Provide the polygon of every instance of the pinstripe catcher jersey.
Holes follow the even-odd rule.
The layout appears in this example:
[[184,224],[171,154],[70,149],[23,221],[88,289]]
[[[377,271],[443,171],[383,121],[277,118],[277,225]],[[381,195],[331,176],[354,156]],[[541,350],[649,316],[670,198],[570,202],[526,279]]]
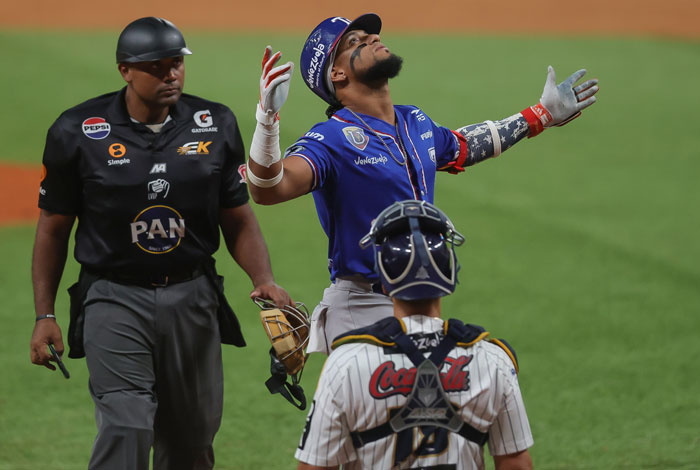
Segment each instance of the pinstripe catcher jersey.
[[[422,438],[421,428],[408,429],[357,448],[353,444],[350,432],[367,430],[383,424],[404,405],[412,389],[415,367],[408,357],[397,349],[365,343],[342,344],[330,354],[324,366],[295,457],[300,461],[317,466],[343,465],[344,469],[438,468],[442,470],[484,469],[483,447],[438,427],[428,444],[401,463],[395,457],[415,450]],[[515,367],[509,355],[501,347],[488,341],[479,341],[468,347],[456,347],[450,352],[441,369],[442,384],[449,399],[464,421],[480,431],[489,434],[488,444],[491,455],[505,455],[522,451],[533,445],[533,439],[518,383]],[[445,325],[442,319],[417,315],[402,319],[407,333],[425,355],[441,340]]]
[[373,219],[386,207],[399,200],[414,199],[433,202],[436,171],[446,167],[462,153],[466,155],[466,144],[463,137],[447,128],[438,126],[418,108],[413,106],[395,106],[397,126],[367,115],[359,114],[360,120],[347,109],[341,109],[327,121],[319,123],[286,150],[285,156],[295,155],[304,158],[312,169],[314,177],[312,189],[319,220],[329,239],[328,255],[331,278],[358,275],[372,281],[377,281],[372,250],[361,250],[358,245],[360,238],[366,234]]

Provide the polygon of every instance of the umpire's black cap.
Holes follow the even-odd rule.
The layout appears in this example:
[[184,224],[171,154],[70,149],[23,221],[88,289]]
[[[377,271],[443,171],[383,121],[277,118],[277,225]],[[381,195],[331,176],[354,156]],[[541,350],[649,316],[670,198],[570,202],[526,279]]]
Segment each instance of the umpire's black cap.
[[155,17],[146,17],[135,20],[125,27],[119,36],[116,53],[116,63],[127,62],[137,62],[152,61],[170,57],[175,57],[193,54],[186,46],[183,35],[175,25],[167,20]]

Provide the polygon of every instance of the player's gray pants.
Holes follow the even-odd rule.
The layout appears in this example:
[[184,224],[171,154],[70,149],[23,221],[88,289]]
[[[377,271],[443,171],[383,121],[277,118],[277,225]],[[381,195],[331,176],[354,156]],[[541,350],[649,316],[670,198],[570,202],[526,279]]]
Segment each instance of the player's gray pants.
[[212,443],[221,421],[223,398],[223,379],[220,338],[217,316],[218,297],[206,276],[201,276],[195,279],[163,288],[142,288],[101,280],[91,286],[86,297],[84,343],[90,378],[90,391],[96,407],[96,419],[98,431],[89,465],[90,470],[148,470],[150,449],[154,449],[154,470],[177,470],[212,469],[214,462]]
[[370,325],[382,318],[393,315],[393,305],[391,299],[387,296],[374,293],[370,283],[340,279],[336,279],[334,283],[324,290],[323,298],[312,313],[310,337],[307,352],[322,352],[329,355],[333,339],[339,335],[353,329]]

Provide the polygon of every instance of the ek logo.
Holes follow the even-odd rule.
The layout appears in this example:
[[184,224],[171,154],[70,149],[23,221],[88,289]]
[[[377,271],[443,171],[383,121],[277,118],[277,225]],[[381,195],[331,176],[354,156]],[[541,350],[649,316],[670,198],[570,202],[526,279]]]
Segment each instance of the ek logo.
[[177,149],[178,155],[201,155],[203,154],[208,155],[209,151],[208,147],[212,144],[212,141],[202,142],[204,141],[193,142],[187,143]]

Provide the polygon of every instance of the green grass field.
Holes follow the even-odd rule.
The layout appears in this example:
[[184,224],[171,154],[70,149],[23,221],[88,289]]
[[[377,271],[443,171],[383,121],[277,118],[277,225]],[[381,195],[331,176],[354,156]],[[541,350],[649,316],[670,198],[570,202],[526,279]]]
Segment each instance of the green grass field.
[[[508,116],[538,101],[549,63],[557,69],[559,81],[583,65],[602,82],[598,103],[572,124],[523,142],[497,159],[480,164],[460,176],[440,175],[436,200],[469,240],[458,252],[463,267],[457,292],[444,301],[444,314],[482,325],[514,344],[521,362],[521,384],[535,438],[532,452],[537,469],[639,469],[700,468],[700,384],[697,361],[700,356],[700,138],[695,117],[699,108],[700,43],[653,39],[522,37],[413,37],[385,34],[384,41],[405,59],[404,71],[392,84],[393,102],[418,105],[441,124],[452,127]],[[0,469],[85,469],[95,431],[84,360],[67,360],[71,380],[29,364],[28,345],[33,323],[30,265],[33,226],[0,229],[0,324]],[[4,63],[0,81],[5,111],[0,116],[1,160],[40,164],[46,129],[64,109],[91,97],[123,86],[112,59],[117,33],[25,33],[0,31]],[[251,284],[223,252],[217,256],[231,302],[242,321],[249,348],[225,348],[226,392],[224,422],[215,442],[219,469],[295,469],[293,454],[306,416],[266,390],[268,345],[249,295]],[[297,62],[303,36],[235,36],[192,33],[187,40],[195,54],[187,59],[186,91],[229,104],[238,116],[245,142],[252,136],[261,51],[267,43],[283,50],[286,57]],[[254,206],[269,245],[277,280],[296,298],[314,307],[327,283],[326,244],[310,196],[276,207]],[[322,103],[305,88],[297,72],[282,117],[282,144],[286,146],[324,116]],[[65,334],[67,327],[67,287],[77,275],[77,263],[69,260],[56,308]],[[312,357],[302,383],[311,395],[324,357]]]

